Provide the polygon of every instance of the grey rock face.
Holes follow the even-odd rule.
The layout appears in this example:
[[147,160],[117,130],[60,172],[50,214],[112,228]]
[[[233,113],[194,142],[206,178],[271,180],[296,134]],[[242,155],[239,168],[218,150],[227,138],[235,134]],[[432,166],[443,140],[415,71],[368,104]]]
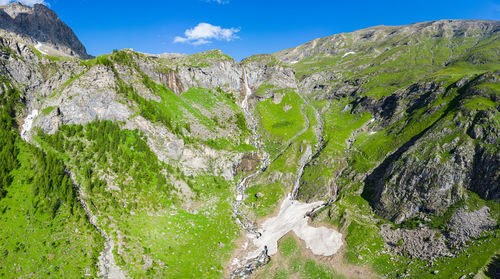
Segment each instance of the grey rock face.
[[440,234],[424,225],[414,229],[391,229],[389,225],[385,225],[381,227],[381,234],[384,238],[389,248],[394,252],[416,258],[427,260],[432,260],[444,256],[451,256],[455,253],[457,253],[470,241],[478,238],[486,231],[493,229],[496,225],[496,221],[490,218],[490,209],[486,206],[474,211],[468,211],[460,207],[452,216],[446,227],[447,231],[445,234]]
[[495,154],[489,152],[483,148],[478,147],[475,154],[474,161],[474,166],[472,173],[471,190],[479,194],[481,198],[487,199],[491,199],[495,200],[500,201],[500,170],[500,155],[498,152]]
[[407,255],[413,258],[418,258],[426,260],[432,260],[439,257],[452,255],[446,245],[444,237],[437,234],[434,230],[424,227],[412,230],[400,229],[393,230],[388,226],[383,226],[381,229],[381,233],[389,247],[394,251],[400,254]]
[[252,89],[255,90],[259,87],[258,86],[265,83],[266,84],[275,86],[277,88],[290,88],[297,89],[297,85],[295,77],[295,71],[291,68],[280,64],[270,59],[275,59],[274,57],[272,58],[261,57],[259,60],[252,60],[252,57],[244,60],[241,64],[246,69],[248,81],[253,87]]
[[43,5],[35,4],[32,8],[18,3],[13,3],[5,7],[0,7],[0,28],[7,31],[31,37],[39,42],[49,44],[56,49],[69,55],[85,59],[90,58],[85,48],[70,28],[60,20],[55,12]]
[[84,124],[92,121],[96,119],[120,121],[125,121],[132,113],[126,105],[119,102],[119,98],[114,90],[115,80],[114,76],[111,70],[101,65],[92,68],[86,73],[65,88],[59,95],[51,99],[46,105],[57,107],[59,113],[55,119],[59,120],[57,125],[54,125],[54,119],[50,116],[39,116],[37,123],[45,132],[52,133],[58,129],[58,125],[64,124]]
[[384,178],[378,181],[376,186],[381,192],[377,194],[377,198],[374,202],[376,209],[385,217],[398,223],[415,216],[420,212],[436,214],[441,214],[447,208],[461,199],[465,189],[470,183],[470,171],[472,165],[474,150],[472,144],[457,145],[452,142],[449,148],[457,148],[454,155],[448,160],[438,156],[427,158],[419,156],[425,149],[424,145],[429,144],[430,140],[422,142],[411,148],[398,160],[393,163],[386,169]]
[[495,220],[490,218],[490,209],[485,206],[477,210],[469,212],[463,209],[458,209],[452,217],[447,227],[449,231],[448,235],[450,246],[455,247],[460,247],[465,245],[469,240],[477,238],[485,231],[494,228],[496,224]]
[[[404,144],[382,162],[365,180],[365,194],[372,190],[375,192],[371,199],[371,204],[380,215],[397,223],[423,214],[440,215],[450,206],[461,200],[469,189],[477,193],[484,199],[498,199],[499,188],[500,158],[498,148],[498,124],[495,120],[495,113],[489,110],[471,111],[464,108],[464,113],[455,113],[453,119],[447,118],[446,113],[427,128]],[[388,106],[384,106],[390,96],[379,101],[359,100],[353,110],[358,110],[362,107],[380,117],[383,126],[401,119],[404,113],[410,113],[432,102],[447,93],[436,84],[414,84],[399,96],[395,96]],[[460,93],[453,102],[459,106],[468,100],[486,94],[479,89],[481,82],[493,80],[488,75],[476,79],[458,82],[454,85]]]
[[185,88],[195,87],[210,88],[220,87],[226,90],[235,92],[243,90],[242,81],[242,71],[237,62],[231,61],[221,61],[207,67],[180,67],[177,73],[181,82]]

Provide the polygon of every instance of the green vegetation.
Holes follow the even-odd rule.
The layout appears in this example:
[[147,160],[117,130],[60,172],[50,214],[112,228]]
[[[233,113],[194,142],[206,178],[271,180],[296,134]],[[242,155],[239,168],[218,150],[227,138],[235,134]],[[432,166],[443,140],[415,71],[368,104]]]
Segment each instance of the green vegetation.
[[251,187],[247,188],[246,193],[249,197],[245,201],[245,203],[252,207],[254,211],[258,217],[263,217],[273,213],[275,208],[278,206],[281,199],[288,192],[286,187],[285,187],[279,182],[275,182],[267,185],[261,184],[255,185]]
[[6,195],[6,192],[11,183],[13,178],[10,173],[18,166],[18,162],[16,158],[18,153],[18,148],[15,144],[18,138],[17,134],[14,130],[16,126],[14,119],[15,111],[19,97],[20,99],[20,92],[9,84],[8,82],[2,80],[2,97],[0,100],[0,144],[1,148],[0,153],[0,199]]
[[0,267],[0,277],[55,277],[80,278],[86,275],[95,277],[97,273],[97,258],[102,247],[102,238],[86,219],[85,213],[77,200],[77,192],[65,170],[65,165],[50,152],[45,153],[41,150],[22,141],[15,131],[14,112],[21,93],[8,83],[4,81],[0,111],[0,138],[2,142],[0,153],[1,166],[0,171],[0,256],[2,260]]
[[279,250],[280,252],[283,256],[288,258],[289,257],[297,251],[298,247],[297,242],[296,244],[295,238],[291,235],[287,235],[289,236],[286,236],[282,239],[281,240],[279,244]]
[[[234,247],[231,241],[239,235],[239,231],[231,216],[232,212],[229,198],[232,194],[230,184],[222,178],[213,176],[186,176],[178,169],[160,162],[147,145],[144,138],[137,131],[123,130],[115,123],[108,121],[94,121],[83,126],[77,125],[61,126],[58,132],[52,135],[39,134],[38,140],[45,149],[53,150],[71,166],[84,190],[91,198],[91,203],[100,216],[99,225],[114,238],[121,234],[121,241],[127,248],[115,255],[117,262],[131,277],[155,276],[173,278],[180,278],[188,274],[197,277],[220,278],[223,271],[222,263],[226,261]],[[191,210],[179,209],[182,203],[173,182],[183,180],[191,189],[200,204],[215,198],[220,200],[196,208],[195,213]],[[145,258],[153,260],[151,265],[145,265]],[[106,171],[105,181],[100,175]]]
[[[108,121],[98,122],[94,121],[83,126],[62,126],[57,133],[52,135],[42,134],[38,136],[42,144],[48,148],[56,151],[60,154],[62,159],[70,160],[70,165],[78,165],[87,181],[87,186],[91,194],[103,194],[105,183],[101,183],[94,173],[98,170],[106,170],[108,175],[116,176],[114,183],[129,187],[135,191],[142,192],[149,190],[155,190],[154,194],[149,194],[148,204],[154,207],[159,205],[168,206],[176,199],[173,185],[166,182],[166,178],[162,173],[163,169],[173,169],[159,162],[155,154],[151,151],[143,138],[135,131],[121,130],[118,124]],[[135,210],[137,201],[129,204],[127,210]]]
[[264,136],[266,147],[266,151],[270,153],[272,157],[280,151],[280,145],[289,141],[303,129],[306,123],[305,117],[302,113],[302,108],[303,102],[297,94],[292,91],[285,90],[281,92],[286,94],[280,104],[275,104],[270,100],[259,102],[257,108],[260,116],[262,128],[262,133]]
[[293,278],[316,279],[338,279],[345,278],[344,276],[339,274],[332,269],[322,264],[317,263],[315,259],[309,258],[303,254],[296,241],[294,236],[289,234],[279,241],[279,253],[275,257],[280,259],[276,261],[272,261],[265,267],[257,272],[256,278]]
[[47,107],[43,109],[42,108],[42,113],[45,115],[49,115],[55,108],[56,110],[56,106],[51,106]]

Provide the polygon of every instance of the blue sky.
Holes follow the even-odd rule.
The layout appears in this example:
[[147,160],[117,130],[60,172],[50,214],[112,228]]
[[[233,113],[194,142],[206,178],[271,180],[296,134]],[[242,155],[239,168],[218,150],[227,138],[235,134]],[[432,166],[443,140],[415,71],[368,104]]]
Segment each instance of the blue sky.
[[[316,38],[378,25],[400,25],[423,21],[442,19],[489,19],[500,20],[500,0],[465,0],[443,1],[435,0],[399,1],[383,1],[285,0],[281,1],[263,0],[161,0],[140,1],[126,0],[117,1],[95,0],[44,0],[51,8],[57,12],[60,18],[72,28],[84,44],[91,55],[98,55],[108,53],[115,49],[132,48],[138,51],[153,53],[177,52],[190,54],[210,49],[219,49],[238,60],[259,53],[270,53],[298,45]],[[22,0],[30,2],[35,2],[43,0]]]

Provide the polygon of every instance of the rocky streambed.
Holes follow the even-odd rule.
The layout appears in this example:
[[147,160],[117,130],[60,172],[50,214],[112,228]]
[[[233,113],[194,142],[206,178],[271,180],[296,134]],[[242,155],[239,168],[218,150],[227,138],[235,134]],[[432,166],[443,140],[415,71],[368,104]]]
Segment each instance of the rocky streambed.
[[[324,227],[314,227],[309,224],[309,219],[312,213],[328,204],[322,201],[307,203],[296,200],[297,191],[300,186],[300,178],[305,167],[313,157],[312,147],[308,145],[298,163],[298,175],[291,191],[281,203],[279,211],[277,215],[269,218],[259,225],[254,224],[244,214],[242,208],[246,188],[250,181],[264,171],[271,162],[266,159],[263,168],[241,179],[236,188],[236,197],[233,203],[233,215],[237,223],[247,232],[243,245],[238,250],[237,255],[231,260],[231,268],[234,268],[229,277],[233,278],[245,278],[270,261],[270,257],[278,252],[278,241],[290,232],[294,233],[305,242],[306,246],[314,254],[320,256],[332,256],[343,246],[342,234],[332,229]],[[251,124],[255,122],[248,106],[248,99],[252,92],[248,85],[245,71],[243,71],[245,98],[242,104],[242,108],[247,118]],[[316,133],[318,137],[317,152],[321,147],[323,127],[321,119],[319,116],[319,124]],[[308,130],[311,124],[308,118],[307,124],[301,132],[294,136],[290,142]],[[252,138],[256,146],[261,146],[258,138]],[[257,125],[249,125],[251,128]],[[284,149],[278,156],[284,153]]]

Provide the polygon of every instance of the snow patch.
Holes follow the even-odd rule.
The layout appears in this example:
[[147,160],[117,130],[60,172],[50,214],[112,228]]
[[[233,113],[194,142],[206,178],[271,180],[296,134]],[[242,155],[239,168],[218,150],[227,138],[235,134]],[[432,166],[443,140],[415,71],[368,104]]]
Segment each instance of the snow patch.
[[346,56],[351,54],[355,54],[355,52],[354,51],[350,51],[346,53],[342,56],[342,58],[346,57]]
[[29,134],[32,128],[34,120],[38,116],[39,112],[38,110],[34,110],[25,118],[24,123],[21,128],[21,137],[26,141],[30,140],[29,139]]
[[45,46],[42,43],[38,42],[37,43],[35,46],[35,50],[36,49],[40,52],[45,55],[48,55],[48,53],[41,49]]
[[336,253],[342,247],[342,234],[332,229],[324,227],[313,227],[308,224],[309,217],[305,214],[320,206],[324,203],[321,201],[309,204],[300,202],[296,200],[292,200],[289,194],[282,204],[278,215],[267,220],[262,225],[262,236],[252,240],[257,249],[248,255],[247,259],[256,258],[267,245],[269,255],[273,255],[277,253],[278,246],[278,242],[283,236],[292,231],[301,239],[305,241],[307,247],[313,254],[323,256],[330,256]]

